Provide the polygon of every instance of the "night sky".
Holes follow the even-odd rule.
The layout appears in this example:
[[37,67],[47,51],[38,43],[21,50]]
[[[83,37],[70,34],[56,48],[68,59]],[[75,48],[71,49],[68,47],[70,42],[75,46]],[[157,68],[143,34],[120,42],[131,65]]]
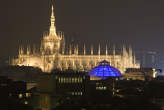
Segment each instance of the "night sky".
[[[131,45],[136,51],[143,50],[149,50],[156,51],[162,55],[164,55],[163,49],[164,41],[164,0],[57,0],[52,4],[54,4],[55,10],[56,22],[57,30],[65,32],[65,36],[68,42],[73,42],[78,43],[81,45],[85,42],[89,49],[89,44],[93,44],[96,47],[99,41],[105,48],[105,43],[111,44],[111,45],[115,44],[119,48],[122,44]],[[0,4],[0,52],[0,57],[12,56],[16,56],[18,52],[18,46],[22,44],[25,46],[29,43],[32,47],[34,44],[39,45],[44,31],[48,31],[50,23],[49,21],[50,15],[51,9],[50,11],[51,1],[49,0],[3,0]]]

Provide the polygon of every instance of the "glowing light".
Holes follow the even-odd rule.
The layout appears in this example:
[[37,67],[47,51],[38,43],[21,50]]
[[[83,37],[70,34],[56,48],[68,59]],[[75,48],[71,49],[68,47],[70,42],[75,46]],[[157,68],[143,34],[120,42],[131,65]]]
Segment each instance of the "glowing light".
[[23,96],[24,95],[20,94],[17,96],[21,99]]
[[156,69],[153,68],[153,78],[155,78],[157,73]]
[[27,105],[28,103],[28,101],[23,102]]
[[89,73],[89,75],[92,75],[100,77],[102,79],[106,79],[110,77],[121,77],[122,75],[119,70],[109,65],[109,62],[108,62],[104,60],[105,61],[100,62],[100,65],[99,65],[92,69]]
[[30,97],[32,95],[30,93],[26,93],[26,97]]

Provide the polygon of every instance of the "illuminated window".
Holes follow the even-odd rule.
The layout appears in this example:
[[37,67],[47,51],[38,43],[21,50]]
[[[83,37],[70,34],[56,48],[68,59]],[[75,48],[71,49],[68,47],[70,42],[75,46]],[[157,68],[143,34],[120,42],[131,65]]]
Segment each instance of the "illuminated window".
[[31,93],[26,93],[26,95],[25,93],[26,97],[30,97],[31,95]]
[[79,78],[79,82],[82,83],[82,78]]
[[23,94],[19,94],[18,97],[21,99],[23,96]]
[[75,79],[73,77],[72,79],[72,83],[74,83]]
[[26,104],[28,104],[28,101],[23,102]]
[[63,78],[60,78],[60,82],[63,83]]
[[75,77],[75,83],[76,83],[78,79]]
[[64,77],[63,80],[64,84],[66,81],[66,79]]
[[59,83],[61,83],[61,79],[59,77],[58,81],[59,79]]
[[81,95],[81,92],[78,92],[78,95]]

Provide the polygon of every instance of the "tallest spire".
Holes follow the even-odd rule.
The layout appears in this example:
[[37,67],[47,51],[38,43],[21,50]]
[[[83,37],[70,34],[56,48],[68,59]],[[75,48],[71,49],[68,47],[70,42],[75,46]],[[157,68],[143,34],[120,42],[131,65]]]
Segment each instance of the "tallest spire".
[[51,13],[51,19],[50,32],[49,31],[50,35],[56,35],[56,31],[55,22],[54,9],[52,4]]

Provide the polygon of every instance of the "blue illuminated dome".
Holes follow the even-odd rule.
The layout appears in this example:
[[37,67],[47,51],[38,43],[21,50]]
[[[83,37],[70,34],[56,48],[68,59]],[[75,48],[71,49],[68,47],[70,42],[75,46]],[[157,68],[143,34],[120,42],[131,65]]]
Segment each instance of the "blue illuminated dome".
[[117,69],[111,66],[110,66],[109,62],[108,62],[105,60],[101,62],[100,61],[99,65],[92,69],[89,73],[89,75],[93,76],[91,75],[99,77],[101,79],[106,79],[110,77],[121,77],[122,76],[121,72]]

